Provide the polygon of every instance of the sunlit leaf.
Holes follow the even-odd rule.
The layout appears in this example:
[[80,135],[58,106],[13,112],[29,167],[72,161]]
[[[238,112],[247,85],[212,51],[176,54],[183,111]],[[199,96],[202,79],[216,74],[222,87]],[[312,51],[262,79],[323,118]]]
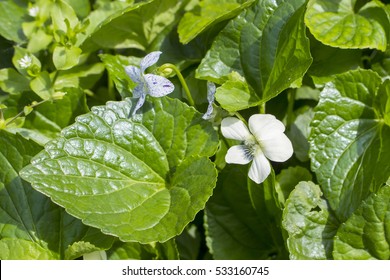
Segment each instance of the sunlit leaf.
[[255,4],[243,11],[224,28],[215,40],[210,50],[202,61],[197,71],[197,78],[210,80],[219,84],[226,82],[230,73],[234,71],[240,74],[253,89],[256,97],[249,93],[244,100],[248,100],[245,107],[249,107],[266,101],[274,97],[287,88],[299,86],[302,78],[312,61],[309,51],[309,42],[306,36],[303,18],[305,1],[301,0],[285,1],[258,0]]
[[[383,85],[380,78],[375,72],[364,70],[356,70],[337,75],[333,82],[328,83],[321,93],[319,103],[315,110],[315,114],[312,123],[312,132],[310,140],[310,149],[311,165],[316,174],[325,196],[331,207],[336,213],[339,219],[345,220],[373,190],[377,190],[387,179],[390,175],[390,167],[388,163],[390,156],[390,127],[385,124],[385,118],[379,107],[387,103],[388,95],[384,93],[390,85],[387,81]],[[380,106],[374,100],[381,99]]]
[[339,223],[330,210],[325,199],[322,197],[322,193],[318,185],[311,182],[300,182],[291,193],[286,202],[286,206],[283,213],[283,227],[287,230],[288,234],[287,244],[290,254],[290,259],[325,259],[332,258],[333,238],[336,233]]
[[197,6],[192,10],[184,15],[180,22],[178,27],[178,31],[181,43],[186,44],[193,39],[204,30],[217,23],[227,19],[232,18],[240,13],[241,10],[251,5],[255,0],[225,0],[221,1],[215,0],[204,0],[199,3],[199,6]]
[[184,228],[204,206],[211,194],[216,182],[216,170],[208,157],[215,153],[218,142],[217,137],[210,123],[203,120],[198,112],[177,100],[166,98],[152,99],[143,106],[141,114],[136,114],[134,119],[129,119],[132,103],[129,99],[121,102],[110,102],[105,106],[94,107],[91,113],[78,117],[75,124],[63,130],[61,137],[46,145],[44,150],[33,159],[31,165],[23,169],[22,176],[41,192],[51,197],[53,201],[66,208],[69,213],[82,219],[85,224],[100,228],[103,232],[118,236],[124,241],[137,241],[144,243],[155,241],[165,241],[180,233]]
[[384,51],[387,45],[387,37],[390,26],[387,16],[382,4],[378,4],[379,1],[368,1],[364,6],[357,2],[362,2],[364,1],[350,0],[333,1],[321,0],[309,0],[307,7],[307,11],[305,15],[305,22],[309,29],[316,39],[327,45],[342,48],[372,48]]
[[74,259],[87,252],[109,248],[114,238],[102,234],[99,230],[87,227],[78,220],[68,214],[60,207],[51,202],[49,198],[36,191],[26,182],[19,177],[18,172],[24,166],[28,164],[32,157],[43,148],[33,142],[17,135],[10,134],[4,131],[0,131],[0,175],[3,179],[0,183],[1,202],[0,215],[0,259]]
[[390,186],[386,185],[379,190],[378,193],[370,195],[345,223],[342,224],[335,237],[334,250],[333,254],[336,259],[375,259],[390,260],[390,234],[389,230],[390,224]]

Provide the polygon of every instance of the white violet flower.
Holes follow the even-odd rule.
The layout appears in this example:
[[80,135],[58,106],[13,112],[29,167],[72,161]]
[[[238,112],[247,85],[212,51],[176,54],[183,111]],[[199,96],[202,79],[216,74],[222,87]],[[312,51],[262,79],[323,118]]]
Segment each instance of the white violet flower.
[[18,65],[19,63],[20,68],[25,69],[29,68],[32,64],[32,57],[26,54],[24,57],[18,60]]
[[140,68],[131,65],[125,67],[125,71],[130,78],[137,84],[133,91],[133,97],[139,98],[132,115],[134,115],[139,108],[141,108],[145,101],[146,95],[148,94],[154,97],[161,97],[166,95],[170,93],[174,90],[174,86],[169,80],[164,77],[157,75],[144,73],[147,68],[155,64],[158,60],[162,52],[158,51],[150,53],[143,58],[140,63]]
[[207,83],[207,93],[208,107],[206,113],[201,117],[205,120],[206,120],[210,119],[213,111],[213,104],[215,96],[216,88],[215,84],[209,81]]
[[39,7],[37,6],[32,6],[32,7],[28,9],[28,14],[32,17],[36,17],[38,15],[39,11]]
[[221,126],[221,130],[224,137],[230,139],[243,141],[241,145],[237,145],[230,147],[225,157],[226,163],[247,164],[251,161],[253,161],[248,174],[250,179],[259,184],[265,180],[271,172],[271,168],[269,160],[277,162],[281,162],[285,161],[291,157],[293,153],[292,143],[284,133],[285,127],[282,122],[276,119],[273,115],[267,114],[254,114],[249,119],[249,131],[244,122],[234,117],[228,117],[222,120]]

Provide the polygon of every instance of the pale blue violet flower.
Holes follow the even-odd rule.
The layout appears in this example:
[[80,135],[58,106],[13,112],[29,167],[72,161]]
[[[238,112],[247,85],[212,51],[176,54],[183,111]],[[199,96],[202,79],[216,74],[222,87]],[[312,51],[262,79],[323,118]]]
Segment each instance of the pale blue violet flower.
[[174,86],[169,80],[164,77],[157,75],[144,73],[147,68],[155,64],[158,60],[162,52],[158,51],[150,53],[143,58],[140,63],[140,68],[131,65],[125,67],[125,71],[130,78],[137,84],[133,91],[133,97],[138,98],[138,101],[134,109],[133,116],[137,110],[141,108],[145,101],[146,95],[150,94],[148,95],[155,97],[161,97],[166,95],[170,93],[174,90]]
[[241,145],[237,145],[230,147],[225,157],[226,163],[245,164],[253,161],[248,174],[250,179],[259,184],[263,182],[267,178],[271,171],[271,167],[269,160],[277,162],[281,162],[285,161],[291,157],[293,153],[292,143],[284,133],[285,129],[284,124],[278,120],[273,115],[267,114],[254,114],[249,119],[249,130],[244,122],[234,117],[228,117],[222,120],[221,127],[221,132],[225,138],[242,141]]
[[213,111],[213,105],[216,88],[215,84],[209,81],[207,83],[207,93],[208,107],[206,112],[203,116],[202,118],[206,120],[211,118],[211,115]]

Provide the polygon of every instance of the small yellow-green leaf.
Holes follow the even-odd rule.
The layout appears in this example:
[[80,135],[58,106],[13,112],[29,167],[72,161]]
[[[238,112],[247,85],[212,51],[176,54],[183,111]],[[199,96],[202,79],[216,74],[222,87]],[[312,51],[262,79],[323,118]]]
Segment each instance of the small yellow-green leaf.
[[30,86],[33,91],[40,97],[44,100],[48,100],[50,99],[53,92],[52,83],[51,79],[48,72],[44,71],[43,71],[35,78],[30,82]]
[[69,69],[73,67],[79,63],[80,56],[82,52],[83,51],[79,48],[74,46],[57,46],[54,48],[53,57],[53,62],[55,66],[58,70],[65,70]]
[[343,0],[339,1],[319,0],[310,0],[307,6],[307,10],[305,16],[305,22],[307,26],[316,39],[327,45],[340,48],[356,48],[360,49],[369,48],[378,49],[384,51],[386,50],[388,38],[387,37],[390,26],[383,4],[379,5],[377,1],[371,1],[359,8],[356,0]]

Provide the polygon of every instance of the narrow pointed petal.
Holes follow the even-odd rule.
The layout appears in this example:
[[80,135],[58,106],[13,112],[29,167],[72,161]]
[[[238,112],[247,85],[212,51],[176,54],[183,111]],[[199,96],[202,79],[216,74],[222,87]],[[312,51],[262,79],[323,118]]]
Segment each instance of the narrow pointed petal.
[[139,68],[131,65],[127,66],[126,65],[125,70],[126,74],[129,76],[132,81],[136,83],[140,83],[142,80],[141,73]]
[[225,157],[225,161],[228,163],[240,164],[242,165],[247,164],[252,160],[253,156],[249,154],[246,148],[246,146],[242,145],[237,145],[230,147]]
[[145,101],[146,95],[147,94],[142,94],[138,100],[136,105],[135,106],[134,110],[132,114],[132,116],[134,116],[138,110],[142,107]]
[[244,141],[253,137],[244,123],[240,120],[236,118],[232,117],[228,117],[224,119],[223,119],[221,123],[221,131],[224,137],[230,139],[239,140]]
[[275,138],[264,140],[261,141],[261,148],[264,153],[266,157],[272,161],[279,162],[283,162],[287,160],[291,157],[293,153],[293,149],[292,144],[288,137],[283,133],[279,133],[281,134],[275,136]]
[[207,93],[208,107],[206,113],[201,117],[206,120],[211,118],[213,111],[213,104],[215,96],[216,88],[215,84],[211,82],[208,81],[207,84]]
[[285,131],[285,127],[283,123],[275,118],[275,116],[268,114],[254,114],[256,115],[252,115],[249,119],[249,127],[250,131],[255,137],[258,141],[260,141],[264,139],[269,139],[274,138],[276,134],[277,135]]
[[147,85],[148,89],[148,94],[154,97],[161,97],[173,92],[174,88],[174,84],[164,77],[152,74],[146,74],[145,76],[144,74],[145,81]]
[[207,83],[207,99],[209,103],[215,102],[214,101],[216,91],[216,87],[214,83],[209,81]]
[[160,51],[154,51],[156,52],[152,52],[147,55],[142,59],[140,64],[141,72],[144,73],[145,69],[153,65],[158,61],[160,56],[162,52]]
[[209,103],[207,110],[202,117],[205,120],[207,120],[211,118],[212,117],[213,109],[213,103],[211,103],[213,102]]
[[255,155],[251,166],[248,173],[249,178],[258,184],[262,183],[269,175],[271,171],[271,167],[269,162],[266,158],[263,153],[259,152]]

